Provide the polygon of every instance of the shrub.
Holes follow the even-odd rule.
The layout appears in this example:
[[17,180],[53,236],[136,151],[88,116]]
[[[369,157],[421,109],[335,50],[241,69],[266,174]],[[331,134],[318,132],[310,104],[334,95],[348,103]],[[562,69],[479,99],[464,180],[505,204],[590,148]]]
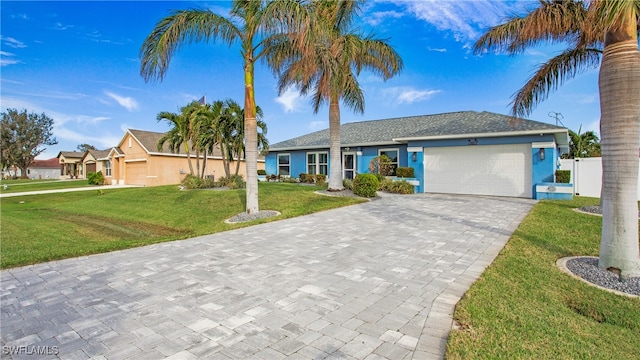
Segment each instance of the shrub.
[[238,175],[231,175],[228,177],[223,177],[219,178],[218,182],[221,187],[228,187],[231,189],[241,189],[246,187],[246,184],[243,179],[242,176]]
[[260,169],[257,170],[257,175],[266,175],[266,170]]
[[185,177],[181,182],[181,184],[184,188],[189,189],[197,189],[201,188],[202,184],[202,180],[200,177],[193,175],[190,174],[185,176]]
[[372,159],[369,166],[370,173],[374,174],[378,174],[382,176],[387,176],[392,175],[394,170],[393,166],[389,157],[385,155],[381,155]]
[[570,183],[570,170],[556,170],[556,182],[559,183]]
[[396,170],[396,176],[401,177],[409,178],[413,178],[415,176],[414,173],[414,168],[410,167],[398,167]]
[[379,182],[378,190],[381,191],[389,191],[393,183],[394,182],[390,179],[385,177],[382,177],[382,178]]
[[355,179],[353,183],[353,190],[354,194],[364,197],[375,197],[378,189],[379,182],[375,175],[371,174],[358,174]]
[[319,174],[315,175],[315,180],[316,186],[323,187],[326,185],[326,175],[322,174]]
[[392,193],[401,194],[413,194],[415,189],[414,186],[405,180],[401,180],[403,181],[392,181],[385,191]]
[[304,173],[300,173],[302,174],[299,174],[299,181],[302,183],[313,183],[314,181],[314,176],[309,174]]
[[347,179],[343,179],[343,186],[344,188],[349,190],[353,190],[353,180]]
[[96,185],[103,185],[104,181],[103,173],[100,171],[97,172],[89,172],[87,176],[88,182],[89,184]]

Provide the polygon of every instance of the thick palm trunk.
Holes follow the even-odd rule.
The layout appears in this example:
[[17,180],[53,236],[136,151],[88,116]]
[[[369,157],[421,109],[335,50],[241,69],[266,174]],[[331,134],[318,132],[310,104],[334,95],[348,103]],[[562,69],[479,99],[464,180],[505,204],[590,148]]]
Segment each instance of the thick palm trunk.
[[254,64],[250,54],[247,53],[245,61],[245,103],[244,110],[245,116],[244,123],[245,145],[246,179],[246,212],[250,214],[259,212],[258,195],[257,162],[257,128],[256,109],[253,73],[254,75]]
[[201,178],[205,178],[206,172],[207,160],[208,152],[205,148],[204,150],[204,156],[203,160],[202,173]]
[[340,135],[340,129],[341,121],[340,116],[339,99],[337,95],[332,94],[330,98],[329,111],[330,147],[329,182],[329,191],[339,191],[343,189],[342,178],[341,140]]
[[640,276],[640,254],[638,238],[638,207],[637,203],[638,169],[638,153],[640,146],[640,56],[634,22],[629,16],[627,29],[607,33],[599,79],[601,111],[602,162],[603,170],[602,193],[603,219],[599,263],[599,267],[620,273],[621,277]]

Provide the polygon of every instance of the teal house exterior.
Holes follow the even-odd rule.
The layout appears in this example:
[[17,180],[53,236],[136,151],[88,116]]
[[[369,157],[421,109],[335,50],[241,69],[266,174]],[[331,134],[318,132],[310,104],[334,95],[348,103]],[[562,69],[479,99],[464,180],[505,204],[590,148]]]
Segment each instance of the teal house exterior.
[[[566,189],[553,186],[560,155],[567,152],[569,142],[568,129],[550,124],[488,112],[464,111],[457,112],[347,123],[341,125],[341,153],[343,178],[351,179],[360,173],[368,173],[371,160],[384,153],[391,159],[394,166],[414,168],[416,192],[467,194],[532,198],[554,198],[560,194],[542,194],[540,189]],[[295,177],[302,173],[313,174],[328,174],[329,164],[329,130],[325,129],[271,145],[265,161],[267,174]]]

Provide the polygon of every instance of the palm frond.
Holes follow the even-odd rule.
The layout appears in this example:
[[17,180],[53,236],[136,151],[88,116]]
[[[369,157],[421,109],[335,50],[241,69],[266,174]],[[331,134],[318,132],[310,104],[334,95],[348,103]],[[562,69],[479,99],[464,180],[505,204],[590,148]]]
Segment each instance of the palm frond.
[[506,51],[511,54],[519,53],[528,47],[544,42],[555,42],[571,40],[579,36],[582,31],[587,15],[587,6],[581,1],[566,1],[554,0],[546,1],[540,0],[541,6],[529,12],[524,17],[518,16],[513,17],[503,24],[493,27],[479,38],[474,45],[474,53],[478,54],[488,50],[495,50]]
[[163,80],[169,66],[170,61],[174,53],[182,46],[196,42],[207,42],[218,38],[225,43],[230,44],[241,35],[237,26],[228,19],[208,10],[191,9],[175,11],[159,21],[143,43],[140,50],[141,68],[140,73],[145,81],[158,80]]
[[579,72],[589,68],[596,68],[599,64],[601,52],[599,49],[587,48],[569,49],[554,57],[540,66],[530,80],[515,94],[512,103],[512,115],[518,117],[524,117],[528,116],[534,107],[542,101],[546,99],[551,91],[556,89],[564,83],[565,79],[574,77]]

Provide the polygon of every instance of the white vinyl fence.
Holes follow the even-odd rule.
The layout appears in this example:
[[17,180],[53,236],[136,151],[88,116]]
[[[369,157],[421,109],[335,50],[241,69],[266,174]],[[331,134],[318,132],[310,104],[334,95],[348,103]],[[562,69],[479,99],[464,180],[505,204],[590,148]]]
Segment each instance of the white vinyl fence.
[[[600,157],[596,157],[592,158],[560,159],[560,170],[571,170],[571,181],[573,184],[574,194],[579,196],[594,197],[599,198],[600,196],[602,175],[602,163]],[[638,200],[640,200],[640,185],[638,188]]]

